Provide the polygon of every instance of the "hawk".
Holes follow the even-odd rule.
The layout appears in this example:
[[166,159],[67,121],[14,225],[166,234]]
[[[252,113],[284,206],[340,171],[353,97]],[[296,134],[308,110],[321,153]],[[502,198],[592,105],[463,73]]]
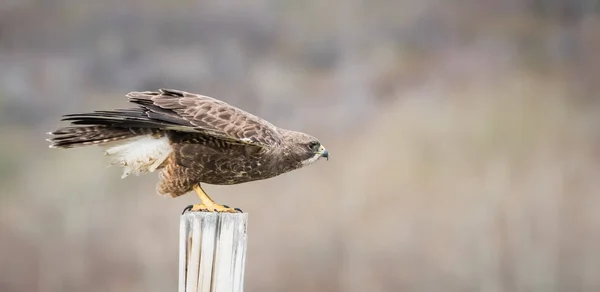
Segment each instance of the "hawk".
[[129,175],[160,171],[157,192],[168,197],[177,197],[194,190],[202,203],[190,206],[183,210],[218,212],[236,212],[241,210],[215,203],[202,188],[201,184],[229,185],[267,179],[311,164],[322,158],[329,158],[329,153],[319,140],[308,134],[277,127],[265,120],[219,100],[210,97],[178,90],[161,89],[157,91],[131,92],[125,96],[137,107],[87,113],[63,115],[62,121],[69,121],[70,125],[49,133],[52,137],[48,140],[51,148],[69,148],[91,145],[102,145],[111,163],[123,166],[122,178]]

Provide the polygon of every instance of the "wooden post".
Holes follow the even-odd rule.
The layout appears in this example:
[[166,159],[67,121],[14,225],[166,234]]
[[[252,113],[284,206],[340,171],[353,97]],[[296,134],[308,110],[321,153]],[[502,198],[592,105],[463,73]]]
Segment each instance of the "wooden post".
[[179,292],[242,292],[244,277],[247,240],[247,221],[248,217],[246,213],[185,212],[180,220],[179,283]]

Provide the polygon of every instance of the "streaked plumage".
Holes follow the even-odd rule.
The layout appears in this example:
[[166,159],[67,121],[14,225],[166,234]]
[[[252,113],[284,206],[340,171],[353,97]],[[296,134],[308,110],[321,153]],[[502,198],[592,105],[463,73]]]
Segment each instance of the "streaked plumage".
[[304,133],[278,128],[265,120],[214,98],[176,90],[161,89],[157,92],[132,92],[126,95],[136,107],[109,111],[65,115],[62,120],[69,121],[71,125],[51,132],[50,147],[65,148],[89,145],[100,145],[104,147],[112,163],[119,164],[124,167],[123,178],[131,173],[138,174],[160,170],[160,180],[156,188],[160,194],[176,197],[188,192],[201,183],[228,185],[270,178],[310,164],[322,157],[328,157],[328,153],[316,138]]

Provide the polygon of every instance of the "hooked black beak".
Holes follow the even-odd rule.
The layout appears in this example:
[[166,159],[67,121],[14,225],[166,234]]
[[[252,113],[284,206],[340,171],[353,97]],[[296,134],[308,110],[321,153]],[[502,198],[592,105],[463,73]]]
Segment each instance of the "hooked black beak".
[[329,154],[327,150],[324,150],[321,155],[321,157],[326,158],[328,161]]

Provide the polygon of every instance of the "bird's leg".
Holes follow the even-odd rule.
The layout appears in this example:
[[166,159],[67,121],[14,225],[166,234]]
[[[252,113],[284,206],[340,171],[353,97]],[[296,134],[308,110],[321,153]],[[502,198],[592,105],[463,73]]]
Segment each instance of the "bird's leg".
[[[220,212],[227,212],[232,213],[241,212],[241,210],[236,208],[236,209],[226,206],[215,203],[204,191],[198,183],[193,188],[197,194],[201,201],[201,204],[192,205],[190,211],[197,211]],[[189,208],[186,208],[185,212]]]

